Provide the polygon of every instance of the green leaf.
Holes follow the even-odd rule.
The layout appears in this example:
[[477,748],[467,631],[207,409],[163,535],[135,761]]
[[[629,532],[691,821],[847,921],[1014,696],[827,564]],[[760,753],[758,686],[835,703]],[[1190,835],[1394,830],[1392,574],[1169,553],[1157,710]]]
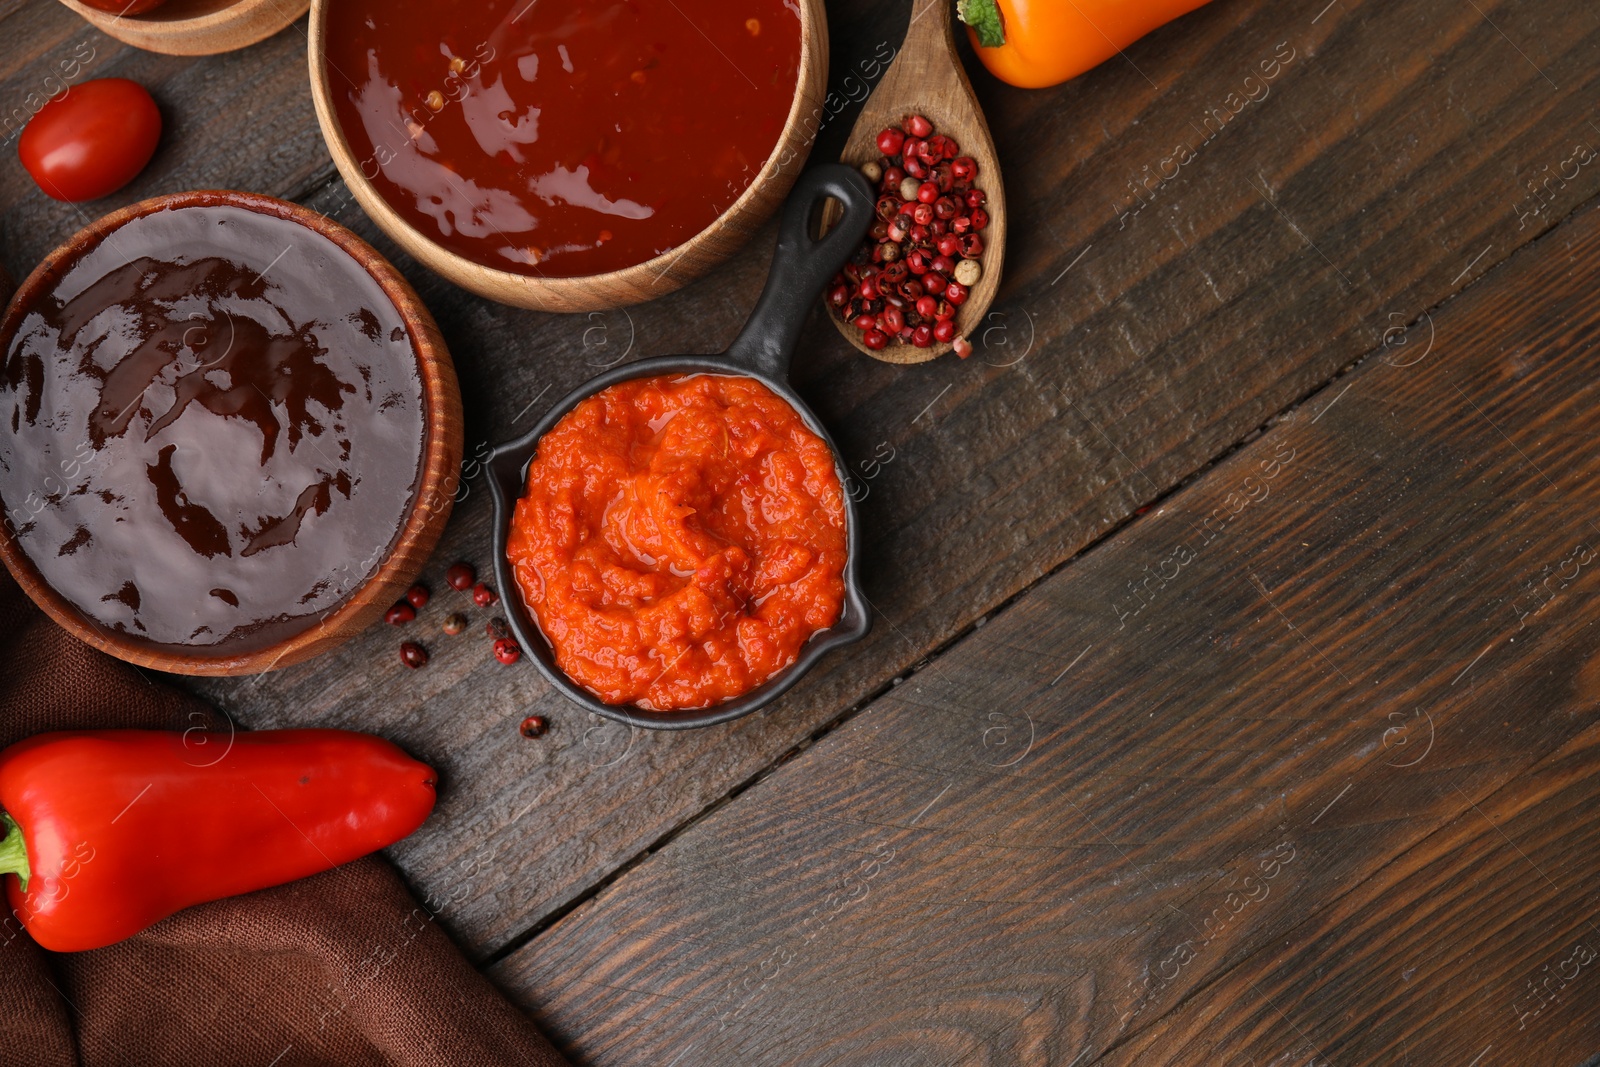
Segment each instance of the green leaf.
[[1003,21],[995,0],[958,0],[957,8],[958,16],[963,22],[974,29],[980,46],[992,48],[1003,46],[1006,40]]

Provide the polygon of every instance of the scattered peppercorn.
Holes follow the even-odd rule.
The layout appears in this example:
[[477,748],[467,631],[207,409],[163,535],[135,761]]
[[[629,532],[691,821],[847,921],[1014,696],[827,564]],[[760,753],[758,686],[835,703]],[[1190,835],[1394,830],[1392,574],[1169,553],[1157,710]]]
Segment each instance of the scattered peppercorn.
[[467,620],[465,616],[459,613],[453,613],[445,619],[442,625],[443,631],[449,635],[457,635],[464,631],[467,625]]
[[481,607],[488,607],[497,602],[498,597],[491,587],[483,583],[479,583],[473,588],[472,595],[473,602]]
[[392,625],[403,625],[412,621],[416,618],[416,610],[407,600],[400,600],[390,607],[385,614],[385,621]]
[[519,726],[522,736],[529,738],[538,738],[548,731],[548,721],[542,716],[535,715],[526,717]]
[[460,590],[470,589],[476,581],[476,570],[470,563],[459,562],[450,566],[446,572],[446,581],[453,589]]
[[980,233],[989,225],[985,192],[973,185],[980,167],[953,139],[936,132],[927,117],[912,114],[899,126],[886,127],[874,140],[882,158],[862,164],[861,171],[877,187],[876,219],[865,242],[825,290],[825,302],[842,320],[862,331],[861,344],[875,352],[895,343],[926,347],[936,342],[950,344],[963,359],[973,351],[953,321],[983,272],[977,261],[986,248]]
[[428,661],[428,655],[424,647],[415,642],[407,641],[400,646],[400,659],[408,668],[415,669],[422,668]]
[[514,664],[520,659],[521,649],[512,638],[502,638],[494,642],[493,650],[496,658],[500,663],[508,665]]
[[427,604],[431,595],[429,590],[421,584],[414,584],[407,591],[404,598],[412,607],[419,610]]
[[506,619],[499,617],[495,617],[486,624],[485,631],[490,638],[497,641],[510,636],[510,631]]

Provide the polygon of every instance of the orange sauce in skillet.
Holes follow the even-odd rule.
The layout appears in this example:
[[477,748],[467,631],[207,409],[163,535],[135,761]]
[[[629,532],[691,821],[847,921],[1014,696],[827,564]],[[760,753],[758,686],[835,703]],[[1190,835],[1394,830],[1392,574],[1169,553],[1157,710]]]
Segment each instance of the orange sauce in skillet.
[[843,606],[847,535],[843,493],[830,448],[788,403],[753,378],[694,374],[622,381],[583,401],[541,439],[515,512],[507,551],[521,594],[553,647],[559,668],[605,702],[660,710],[706,708],[750,691],[791,665],[808,638],[838,621]]

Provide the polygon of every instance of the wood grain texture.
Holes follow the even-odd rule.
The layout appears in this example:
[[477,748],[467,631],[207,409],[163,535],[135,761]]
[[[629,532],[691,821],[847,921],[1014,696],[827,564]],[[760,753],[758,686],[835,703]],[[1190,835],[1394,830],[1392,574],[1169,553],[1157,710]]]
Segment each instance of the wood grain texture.
[[801,170],[821,123],[829,63],[826,13],[822,0],[805,0],[800,4],[801,50],[795,96],[774,149],[748,187],[712,224],[668,252],[624,269],[584,277],[534,276],[495,269],[449,250],[418,229],[386,201],[363,170],[376,159],[359,159],[342,132],[334,107],[334,93],[348,91],[348,77],[328,65],[324,38],[328,0],[311,0],[310,24],[311,85],[318,119],[341,176],[361,206],[400,247],[425,266],[477,295],[515,306],[554,312],[603,311],[660,297],[701,276],[733,254],[776,212]]
[[[196,58],[169,56],[141,51],[106,37],[56,2],[0,3],[0,32],[7,44],[0,62],[0,145],[6,157],[0,164],[0,259],[15,278],[23,278],[54,248],[102,214],[156,195],[198,189],[238,189],[296,200],[327,180],[333,169],[317,127],[306,83],[304,20],[260,43],[229,54]],[[16,158],[16,138],[28,118],[50,98],[87,79],[126,76],[150,89],[164,118],[162,139],[149,165],[132,183],[106,198],[82,205],[51,201],[34,184]]]
[[494,970],[581,1063],[818,1064],[1247,1064],[1468,1063],[1490,1045],[1499,1064],[1572,1063],[1596,1031],[1591,994],[1574,989],[1533,1020],[1525,983],[1593,941],[1590,881],[1600,847],[1577,841],[1600,767],[1600,457],[1593,432],[1600,322],[1591,281],[1600,264],[1600,206],[1576,218],[1430,317],[1423,334],[1376,352],[1197,482],[1027,594],[949,652],[669,844]]
[[1249,958],[1191,997],[1172,1014],[1097,1063],[1124,1065],[1328,1063],[1448,1063],[1593,1065],[1592,1051],[1600,1047],[1600,1019],[1592,1007],[1600,938],[1594,919],[1600,873],[1600,836],[1588,832],[1597,803],[1600,732],[1591,726],[1549,757],[1459,813],[1397,861],[1381,868],[1271,947],[1270,958]]
[[[1321,6],[1218,1],[1128,50],[1131,66],[1114,63],[1054,91],[1026,92],[976,80],[1005,168],[1011,205],[1029,204],[1030,224],[1012,226],[1004,286],[972,359],[904,369],[862,359],[815,313],[795,378],[859,474],[865,587],[880,617],[870,638],[823,665],[767,713],[695,735],[641,737],[573,712],[528,669],[493,663],[474,611],[472,636],[452,643],[433,631],[453,600],[439,598],[418,628],[434,659],[416,674],[395,667],[396,633],[376,627],[324,659],[259,679],[197,683],[195,688],[252,726],[343,725],[385,733],[445,774],[435,820],[391,853],[455,936],[480,958],[511,943],[855,706],[1361,355],[1600,190],[1600,167],[1583,166],[1520,231],[1515,211],[1530,176],[1571,157],[1600,69],[1600,29],[1586,10],[1565,5],[1490,14],[1562,88],[1554,91],[1488,23],[1441,0],[1342,4],[1312,23]],[[770,228],[719,269],[678,293],[628,311],[565,317],[517,311],[468,296],[420,268],[366,221],[341,184],[325,185],[307,202],[355,228],[401,268],[433,311],[455,359],[467,412],[468,492],[424,577],[440,593],[442,568],[455,558],[487,559],[489,512],[472,459],[488,442],[510,439],[546,405],[616,358],[721,349],[756,299],[772,240]],[[1287,39],[1295,50],[1261,101],[1244,106],[1150,206],[1121,223],[1110,198],[1147,162],[1155,164],[1206,107],[1219,107]],[[829,8],[835,101],[856,97],[899,43],[910,5],[889,2]],[[836,157],[852,116],[829,107],[817,158]],[[552,731],[535,743],[518,738],[515,725],[529,712],[549,716]]]
[[[876,146],[877,133],[890,126],[899,127],[910,113],[923,114],[939,133],[956,138],[964,153],[978,163],[977,186],[986,192],[990,224],[981,234],[987,244],[980,262],[984,271],[955,318],[961,337],[968,337],[982,325],[999,288],[1003,270],[1008,215],[1001,167],[983,113],[955,48],[953,7],[942,0],[915,0],[900,54],[861,110],[840,159],[855,166],[883,158]],[[924,363],[952,350],[950,343],[936,343],[925,348],[895,342],[876,352],[861,342],[862,332],[836,315],[829,318],[854,348],[870,357],[894,364]]]
[[279,32],[306,13],[310,0],[167,0],[158,8],[138,16],[124,16],[94,8],[74,0],[59,0],[63,5],[109,37],[143,50],[182,56],[210,55],[245,48]]

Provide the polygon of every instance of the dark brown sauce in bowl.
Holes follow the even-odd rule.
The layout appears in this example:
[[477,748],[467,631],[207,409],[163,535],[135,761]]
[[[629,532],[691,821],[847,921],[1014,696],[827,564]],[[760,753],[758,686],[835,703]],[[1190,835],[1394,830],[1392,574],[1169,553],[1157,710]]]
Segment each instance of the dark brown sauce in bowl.
[[81,621],[118,642],[178,651],[187,657],[236,657],[268,648],[335,620],[389,556],[417,505],[429,446],[427,391],[412,330],[389,292],[346,248],[263,198],[232,194],[191,194],[198,202],[133,214],[115,227],[97,226],[30,278],[0,333],[0,507],[5,515],[7,563],[17,570],[17,554]]

